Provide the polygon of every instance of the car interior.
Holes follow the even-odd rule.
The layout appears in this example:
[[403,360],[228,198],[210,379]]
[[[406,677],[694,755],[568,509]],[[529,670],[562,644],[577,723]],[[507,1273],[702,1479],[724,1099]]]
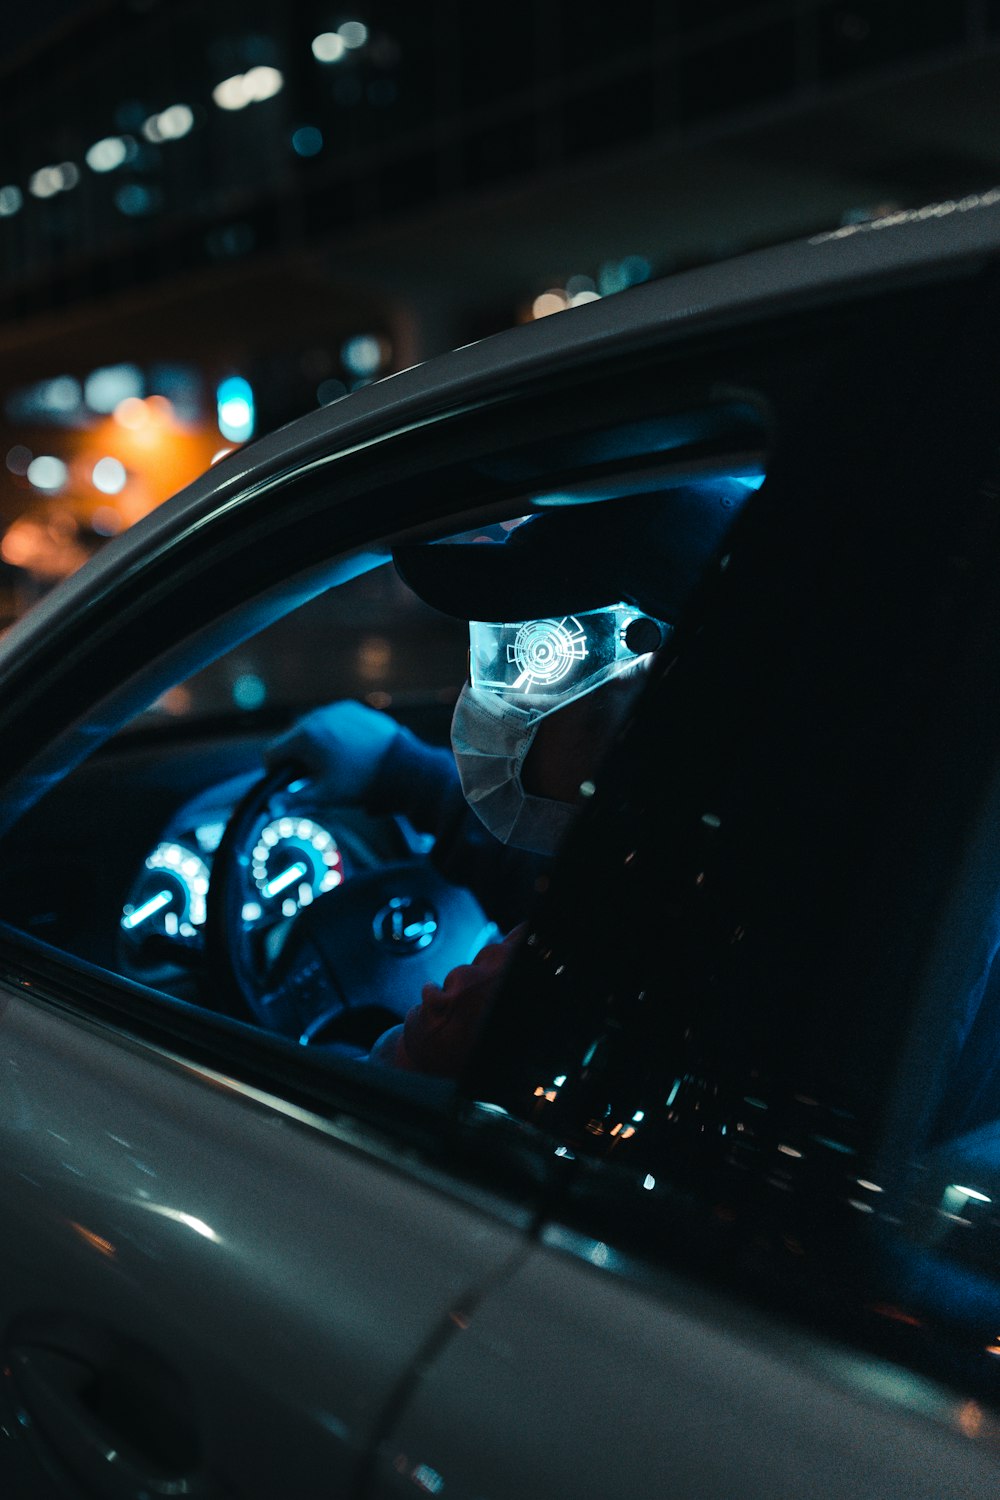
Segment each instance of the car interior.
[[[530,511],[554,523],[554,534],[571,536],[576,516],[640,495],[645,506],[663,501],[665,524],[677,527],[672,585],[679,598],[690,588],[746,498],[763,482],[759,454],[739,451],[725,459],[689,458],[712,434],[711,421],[689,415],[630,433],[591,434],[586,452],[573,447],[572,483],[555,497],[542,490],[536,451],[521,457],[506,514],[401,548],[408,569],[395,566],[386,549],[370,550],[343,579],[165,689],[80,764],[65,771],[5,835],[0,917],[52,948],[189,1006],[254,1025],[294,1043],[359,1058],[417,1002],[423,983],[437,981],[526,916],[550,862],[500,846],[469,814],[460,839],[477,846],[463,867],[434,850],[434,830],[415,826],[405,812],[337,804],[296,765],[276,765],[268,747],[305,712],[325,703],[349,699],[391,716],[429,744],[447,748],[452,711],[467,671],[471,601],[462,600],[463,558],[479,543],[499,547]],[[423,601],[401,574],[432,575],[444,557],[447,542],[459,609],[451,615]],[[698,495],[687,512],[671,495]],[[685,449],[671,467],[660,450]],[[492,868],[476,890],[476,865]]]
[[[318,1054],[359,1058],[416,1003],[421,991],[529,914],[547,877],[540,868],[488,843],[485,861],[504,861],[500,896],[449,872],[430,829],[414,826],[402,810],[341,804],[293,766],[274,766],[268,747],[305,713],[331,701],[360,701],[445,751],[453,707],[466,675],[477,575],[462,562],[512,534],[525,516],[560,521],[570,548],[578,518],[638,503],[664,506],[674,598],[663,619],[672,626],[707,572],[726,557],[728,531],[774,494],[774,414],[794,404],[784,430],[781,513],[772,502],[757,546],[776,580],[796,547],[815,549],[808,528],[829,524],[829,545],[851,547],[833,507],[818,520],[802,507],[811,494],[795,477],[828,419],[820,401],[794,406],[815,363],[808,329],[788,352],[726,356],[731,380],[699,386],[690,375],[674,388],[641,365],[616,389],[602,376],[581,393],[571,384],[520,408],[516,443],[506,413],[462,442],[449,433],[404,477],[370,459],[355,492],[347,470],[335,508],[325,476],[297,500],[243,518],[244,550],[201,548],[202,574],[167,559],[184,588],[174,614],[147,610],[142,633],[115,644],[104,683],[65,686],[96,707],[43,764],[2,831],[0,917],[47,949],[125,981],[141,1009],[146,995],[239,1024]],[[815,724],[831,711],[812,686],[820,662],[836,692],[854,690],[840,641],[819,635],[809,656],[774,595],[774,614],[761,622],[809,697]],[[736,622],[729,622],[738,650],[718,668],[720,685],[760,712]],[[821,369],[822,388],[841,395],[845,370],[859,383],[847,335]],[[398,529],[375,540],[361,513],[370,494],[392,515],[396,488],[412,506],[396,506]],[[292,586],[269,595],[253,579],[271,547]],[[792,702],[779,710],[811,756],[820,734]],[[428,603],[438,562],[447,555],[453,584],[449,611]],[[555,586],[568,571],[549,558],[555,612],[571,608]],[[857,453],[842,441],[837,464],[852,477],[859,473]],[[738,1050],[742,1015],[737,1009],[720,1028]],[[671,510],[672,497],[698,491],[706,505]],[[599,574],[611,553],[608,549],[585,560]],[[300,589],[296,581],[307,562],[318,569]],[[381,940],[398,929],[408,938],[402,946]],[[834,581],[823,606],[840,607]],[[883,692],[872,676],[858,692]],[[106,670],[93,649],[90,671]],[[832,716],[826,739],[842,732]]]
[[[864,615],[852,626],[859,650],[845,649],[838,568],[856,561],[837,506],[830,509],[828,590],[812,618],[815,515],[789,527],[803,490],[771,452],[764,403],[729,397],[706,408],[627,419],[558,439],[542,436],[432,475],[424,517],[374,541],[364,531],[300,585],[245,596],[239,610],[207,607],[195,630],[158,615],[168,652],[147,648],[130,676],[110,662],[106,699],[49,756],[0,834],[0,920],[24,934],[52,992],[174,1052],[321,1113],[407,1133],[431,1151],[466,1149],[440,1127],[457,1100],[453,1077],[412,1075],[369,1058],[422,996],[527,917],[537,931],[568,934],[579,959],[575,983],[554,992],[538,961],[503,992],[457,1095],[570,1138],[575,1153],[614,1163],[614,1190],[649,1202],[653,1145],[691,1192],[716,1162],[706,1120],[725,1115],[723,1078],[744,1103],[766,1095],[766,1069],[830,1068],[815,1097],[843,1095],[817,1135],[808,1098],[723,1140],[724,1164],[748,1173],[763,1159],[767,1140],[823,1139],[830,1157],[814,1181],[839,1184],[866,1109],[877,1108],[900,1010],[867,1002],[863,983],[799,1023],[798,998],[818,975],[834,990],[839,976],[813,960],[854,909],[877,911],[878,847],[869,871],[871,807],[886,805],[887,777],[853,726],[899,722],[898,764],[907,765],[909,714],[919,724],[925,698],[895,714]],[[614,768],[635,791],[586,847],[595,868],[626,864],[651,821],[644,798],[672,785],[683,790],[654,836],[671,855],[667,885],[619,883],[609,904],[599,876],[579,902],[578,870],[497,844],[469,811],[460,836],[415,823],[404,809],[343,800],[274,748],[312,710],[345,701],[390,718],[448,757],[451,716],[469,669],[470,629],[493,560],[532,524],[553,534],[531,584],[551,592],[550,626],[571,616],[581,573],[605,574],[614,543],[573,552],[575,533],[640,504],[663,516],[671,598],[661,617],[691,644],[715,608],[722,626],[693,649],[702,661],[667,694],[644,693],[634,715],[656,752],[630,751]],[[960,1072],[932,1172],[962,1182],[963,1165],[984,1157],[975,1182],[989,1186],[996,1151],[992,1081],[977,1102]],[[596,1111],[561,1089],[574,1060],[598,1058],[615,1027]],[[963,1059],[978,1080],[990,1073],[992,1007],[986,1003]],[[729,847],[714,837],[723,794],[753,786]],[[800,611],[793,629],[782,592],[792,558]],[[760,972],[782,975],[767,1007],[757,1004]],[[699,909],[699,879],[718,861],[715,895]],[[737,1081],[760,1048],[772,1049],[760,1077]],[[196,576],[180,599],[195,614],[206,592]],[[790,785],[805,801],[801,819],[784,818]],[[710,955],[721,932],[727,951],[724,984]],[[695,808],[699,819],[694,842],[673,821]],[[220,550],[208,578],[222,583],[229,559]],[[675,974],[668,954],[695,939]],[[745,557],[766,561],[762,590]],[[506,621],[542,619],[511,604]],[[657,1120],[642,1091],[659,1088]],[[798,865],[809,879],[788,884],[786,870]],[[783,1162],[772,1178],[784,1190],[790,1169]],[[624,953],[633,993],[619,984]],[[911,680],[891,679],[903,702]],[[695,732],[677,737],[674,713]],[[835,787],[827,807],[813,789]]]
[[[252,1013],[232,981],[231,965],[244,946],[268,966],[314,900],[340,887],[341,897],[365,878],[404,865],[417,872],[431,842],[400,816],[373,816],[360,807],[329,807],[303,777],[263,778],[265,748],[308,702],[299,695],[325,673],[322,701],[352,696],[397,716],[429,740],[443,743],[464,667],[466,631],[412,599],[386,562],[316,600],[168,692],[50,792],[12,831],[1,900],[7,921],[84,960],[203,1008],[248,1018]],[[209,889],[227,857],[234,877],[220,934],[225,951],[216,952],[209,937]],[[488,925],[485,915],[460,909],[456,919],[473,943]],[[398,1016],[368,997],[371,1040]],[[279,1030],[305,1036],[305,1017],[289,1018]],[[242,832],[235,847],[223,837],[238,812]]]

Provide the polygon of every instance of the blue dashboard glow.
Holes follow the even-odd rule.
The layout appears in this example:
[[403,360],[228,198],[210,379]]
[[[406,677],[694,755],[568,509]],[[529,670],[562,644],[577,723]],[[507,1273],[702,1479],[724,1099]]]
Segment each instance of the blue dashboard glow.
[[302,861],[297,861],[281,873],[261,886],[261,893],[265,898],[270,899],[310,873],[308,866]]
[[135,928],[169,904],[172,898],[171,890],[162,890],[123,917],[122,926],[125,930],[130,930]]
[[223,820],[201,825],[195,831],[195,838],[200,849],[206,853],[214,853],[218,848],[225,831],[226,824]]
[[255,920],[246,915],[252,906],[258,908],[260,917],[267,913],[269,903],[282,896],[280,911],[284,917],[293,917],[298,909],[309,904],[315,897],[340,885],[343,879],[343,860],[336,841],[329,831],[311,818],[286,815],[272,820],[261,830],[251,854],[251,873],[260,900],[244,906],[244,920]]
[[209,868],[198,852],[179,842],[166,841],[159,844],[146,859],[143,871],[135,886],[133,899],[123,909],[120,928],[127,933],[134,933],[140,938],[157,933],[184,939],[195,939],[206,920]]

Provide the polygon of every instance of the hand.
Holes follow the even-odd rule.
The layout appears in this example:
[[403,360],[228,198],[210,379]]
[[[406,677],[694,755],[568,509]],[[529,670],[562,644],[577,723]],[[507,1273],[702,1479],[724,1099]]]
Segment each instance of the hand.
[[335,805],[365,804],[375,782],[381,763],[403,730],[390,716],[352,700],[343,700],[310,712],[266,748],[264,759],[269,768],[292,763],[315,782],[323,800]]

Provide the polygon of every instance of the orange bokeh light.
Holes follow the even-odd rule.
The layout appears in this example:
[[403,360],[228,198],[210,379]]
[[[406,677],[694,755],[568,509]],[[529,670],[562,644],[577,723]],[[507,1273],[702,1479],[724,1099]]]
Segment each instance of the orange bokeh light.
[[[173,404],[164,396],[153,395],[146,398],[128,397],[121,401],[112,414],[86,429],[66,433],[62,455],[69,475],[58,499],[37,496],[31,506],[7,528],[0,543],[2,559],[48,582],[71,573],[87,559],[96,539],[87,532],[106,538],[126,529],[207,470],[219,452],[219,432],[209,420],[195,425],[179,421]],[[115,494],[100,490],[94,481],[95,466],[109,459],[117,460],[125,470],[125,482]]]
[[128,430],[137,431],[148,425],[152,414],[144,399],[134,396],[129,396],[120,401],[114,410],[113,417],[115,421]]
[[[89,521],[92,510],[112,508],[120,515],[122,526],[129,526],[209,468],[218,445],[218,431],[207,423],[196,427],[179,423],[172,403],[163,396],[154,395],[146,398],[130,397],[120,402],[111,416],[81,435],[71,462],[74,494]],[[89,478],[98,459],[105,457],[117,458],[126,470],[127,480],[121,491],[112,496],[98,494],[91,482],[79,484],[77,474],[84,471]]]

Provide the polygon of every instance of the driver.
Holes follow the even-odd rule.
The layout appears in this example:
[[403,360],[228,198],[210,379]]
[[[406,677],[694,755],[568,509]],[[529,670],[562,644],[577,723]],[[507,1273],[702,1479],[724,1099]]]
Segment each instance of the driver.
[[[330,800],[361,802],[370,812],[401,811],[421,830],[438,833],[439,863],[450,876],[464,867],[467,881],[494,918],[502,891],[508,907],[512,872],[521,891],[543,866],[523,855],[552,855],[574,817],[598,763],[641,688],[652,651],[666,637],[668,627],[620,603],[575,617],[497,624],[470,622],[471,672],[456,704],[451,733],[453,755],[430,746],[381,712],[346,700],[313,712],[273,745],[268,756],[274,763],[293,760],[308,769]],[[502,941],[486,944],[471,962],[452,969],[440,984],[427,983],[403,1023],[381,1036],[370,1053],[372,1061],[439,1076],[456,1076],[469,1055],[524,929],[519,922]],[[545,692],[515,664],[513,641],[554,639],[553,652],[564,646],[568,629],[573,630],[572,684]],[[479,819],[495,852],[469,828],[457,801]],[[506,673],[483,671],[487,651],[496,663],[512,662]]]
[[[554,852],[591,784],[599,762],[642,686],[651,654],[633,652],[614,677],[607,677],[548,709],[526,706],[524,689],[498,690],[477,684],[475,667],[458,700],[452,724],[452,744],[464,795],[475,813],[502,843],[534,852]],[[521,922],[500,942],[486,945],[471,963],[453,968],[441,984],[427,983],[404,1021],[377,1040],[371,1059],[405,1069],[455,1077],[470,1055],[525,929]],[[571,619],[586,631],[598,631],[610,617],[636,613],[615,606]],[[519,622],[509,630],[564,628],[565,620]],[[473,642],[479,632],[496,628],[472,621]]]
[[[507,935],[423,990],[403,1022],[381,1036],[369,1054],[374,1061],[422,1073],[455,1077],[467,1060],[523,933],[522,921],[548,857],[554,853],[645,680],[650,663],[671,634],[669,621],[711,552],[713,507],[733,504],[715,483],[710,494],[695,485],[659,496],[590,507],[580,516],[549,512],[522,522],[502,543],[422,545],[397,552],[394,563],[405,581],[430,604],[470,621],[469,676],[455,705],[450,751],[432,747],[379,711],[348,701],[313,711],[269,748],[270,763],[294,761],[307,770],[331,802],[356,802],[374,813],[404,813],[417,829],[435,835],[434,860],[447,877],[470,888]],[[697,513],[701,523],[696,542],[665,552],[662,536],[677,536],[677,522]]]

